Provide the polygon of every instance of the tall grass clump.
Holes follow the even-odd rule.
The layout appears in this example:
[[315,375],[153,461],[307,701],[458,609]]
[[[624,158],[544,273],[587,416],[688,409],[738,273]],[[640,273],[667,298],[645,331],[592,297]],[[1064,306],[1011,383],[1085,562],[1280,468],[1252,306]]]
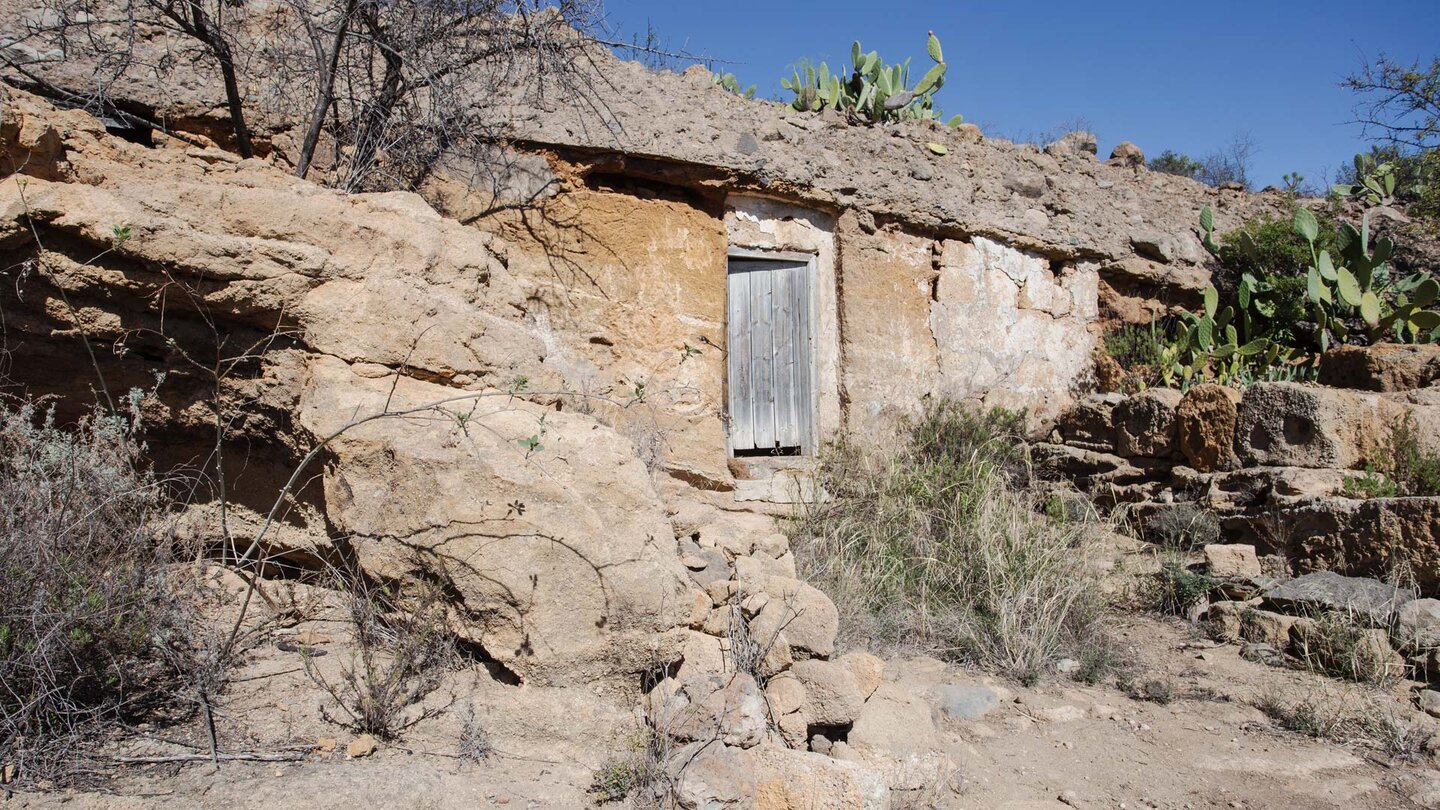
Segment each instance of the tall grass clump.
[[1096,527],[1092,514],[1073,515],[1049,508],[1053,500],[1031,484],[1022,415],[1000,409],[984,410],[943,399],[928,403],[920,416],[902,420],[890,445],[873,448],[848,439],[829,447],[817,473],[828,499],[807,505],[791,525],[792,540],[807,576],[832,597],[840,611],[846,640],[890,648],[916,648],[956,660],[969,662],[1030,682],[1044,675],[1061,656],[1079,657],[1103,635],[1101,602],[1085,557]]
[[29,402],[13,406],[0,405],[0,762],[16,766],[20,779],[61,779],[74,768],[101,722],[135,716],[156,694],[156,685],[173,675],[168,648],[178,635],[183,610],[166,581],[172,549],[159,525],[168,505],[159,483],[143,464],[132,418],[94,411],[71,429],[61,430],[50,415]]

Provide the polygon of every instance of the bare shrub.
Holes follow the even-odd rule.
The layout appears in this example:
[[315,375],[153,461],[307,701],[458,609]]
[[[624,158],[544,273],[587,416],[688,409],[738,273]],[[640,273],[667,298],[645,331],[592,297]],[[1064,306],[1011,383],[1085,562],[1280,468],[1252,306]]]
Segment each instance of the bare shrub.
[[32,401],[0,409],[0,762],[15,763],[24,778],[62,779],[88,748],[99,723],[138,714],[167,688],[175,673],[167,664],[172,658],[159,652],[174,644],[183,646],[188,614],[184,602],[168,582],[173,551],[160,525],[167,505],[161,482],[143,465],[133,417],[94,410],[71,430],[63,430]]
[[1413,759],[1419,755],[1431,734],[1426,725],[1410,719],[1408,710],[1387,693],[1364,687],[1337,688],[1327,685],[1312,686],[1300,692],[1272,689],[1261,694],[1254,704],[1283,729],[1306,736],[1343,744],[1356,744],[1378,750],[1400,759]]
[[462,758],[476,763],[485,761],[495,752],[489,733],[475,716],[473,706],[467,705],[460,719],[461,727],[457,742],[457,754]]
[[674,789],[672,768],[677,767],[674,739],[663,729],[645,726],[630,737],[617,752],[606,759],[593,775],[590,790],[599,803],[627,801],[630,806],[647,810],[673,806]]
[[448,628],[444,593],[436,584],[422,584],[416,593],[404,593],[398,584],[376,582],[363,575],[337,568],[332,570],[333,587],[343,595],[352,625],[352,649],[332,670],[310,655],[303,655],[306,672],[332,699],[343,715],[336,717],[323,710],[326,719],[383,739],[391,739],[413,724],[434,715],[434,711],[410,709],[438,688],[446,674],[459,664],[453,635]]
[[1295,647],[1295,654],[1302,666],[1312,672],[1325,674],[1357,682],[1384,685],[1393,683],[1405,673],[1389,643],[1384,630],[1374,630],[1361,618],[1342,611],[1328,611],[1316,618],[1312,630],[1301,635]]
[[914,647],[981,665],[1029,681],[1047,673],[1059,657],[1086,649],[1103,631],[1102,610],[1093,573],[1086,568],[1086,556],[1098,525],[1089,517],[1072,520],[1060,509],[1056,519],[1043,513],[1050,498],[1030,487],[1020,415],[1000,410],[980,411],[956,402],[930,402],[921,417],[904,420],[889,449],[869,449],[846,440],[828,449],[822,461],[818,479],[830,499],[807,505],[789,528],[804,572],[831,596],[840,610],[848,642],[865,641],[884,647]]
[[1179,502],[1157,512],[1144,522],[1143,533],[1146,539],[1168,549],[1187,551],[1197,549],[1205,545],[1219,542],[1221,531],[1220,521],[1214,512],[1187,502]]
[[1172,557],[1161,562],[1160,570],[1151,578],[1146,580],[1141,595],[1141,603],[1151,607],[1166,615],[1186,616],[1208,604],[1210,594],[1217,584],[1213,578],[1204,573],[1190,570],[1182,557]]

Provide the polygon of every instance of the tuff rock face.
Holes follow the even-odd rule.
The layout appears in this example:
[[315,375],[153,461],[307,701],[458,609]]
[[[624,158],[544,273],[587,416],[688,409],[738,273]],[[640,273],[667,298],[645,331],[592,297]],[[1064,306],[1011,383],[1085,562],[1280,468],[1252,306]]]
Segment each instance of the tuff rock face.
[[[153,149],[111,137],[95,118],[0,88],[0,266],[20,269],[0,289],[17,379],[32,392],[87,400],[93,388],[142,391],[152,453],[163,468],[192,470],[212,450],[219,411],[234,525],[252,533],[283,494],[279,520],[259,545],[274,566],[344,557],[377,581],[436,585],[447,595],[450,629],[513,680],[566,695],[643,697],[648,722],[698,754],[678,783],[682,806],[884,807],[888,790],[915,790],[950,770],[935,754],[937,682],[912,682],[876,658],[835,649],[839,615],[827,596],[796,577],[795,557],[767,514],[745,510],[746,499],[783,500],[760,463],[728,457],[725,412],[726,250],[741,247],[807,252],[817,258],[817,419],[828,434],[844,429],[872,439],[931,394],[1028,410],[1038,423],[1056,416],[1084,390],[1101,319],[1148,320],[1161,298],[1183,303],[1210,278],[1193,226],[1201,205],[1214,204],[1222,228],[1272,201],[1147,173],[1133,155],[1108,166],[1095,160],[1093,140],[1070,138],[1044,151],[918,124],[872,129],[730,96],[697,74],[657,76],[599,54],[606,125],[586,127],[562,98],[520,120],[506,175],[482,190],[441,174],[415,193],[342,194],[289,175],[294,122],[269,120],[260,160],[157,135]],[[1140,403],[1102,400],[1072,425],[1084,447],[1054,446],[1068,464],[1105,466],[1106,486],[1125,487],[1171,468],[1177,451],[1176,398],[1156,393]],[[197,134],[218,134],[214,84],[198,73],[168,84],[137,82],[122,89],[134,102]],[[213,503],[199,502],[182,527],[217,543]]]
[[[0,246],[10,267],[39,258],[6,292],[10,329],[42,344],[24,355],[18,372],[33,392],[84,395],[94,383],[76,333],[107,347],[100,365],[112,390],[153,385],[154,359],[170,344],[206,357],[206,317],[238,345],[252,337],[268,350],[222,383],[222,402],[246,404],[226,439],[237,460],[230,488],[237,509],[265,513],[301,452],[332,436],[323,460],[308,471],[320,481],[297,492],[305,505],[267,539],[267,549],[297,559],[349,550],[369,573],[380,578],[440,577],[454,595],[453,628],[525,681],[579,684],[679,658],[679,645],[655,642],[683,622],[686,587],[665,508],[631,441],[591,415],[554,411],[498,389],[523,372],[531,389],[559,391],[564,380],[547,368],[544,332],[525,313],[527,285],[508,272],[493,237],[444,219],[413,194],[343,196],[289,178],[258,161],[241,162],[218,150],[149,150],[107,137],[94,119],[14,96],[6,101],[7,153],[29,152],[21,174],[0,186]],[[156,386],[145,407],[156,426],[156,455],[179,460],[194,452],[209,420],[203,382],[181,367]],[[388,410],[414,413],[347,426]],[[115,227],[129,227],[130,239],[116,243]],[[539,435],[534,449],[520,442]]]

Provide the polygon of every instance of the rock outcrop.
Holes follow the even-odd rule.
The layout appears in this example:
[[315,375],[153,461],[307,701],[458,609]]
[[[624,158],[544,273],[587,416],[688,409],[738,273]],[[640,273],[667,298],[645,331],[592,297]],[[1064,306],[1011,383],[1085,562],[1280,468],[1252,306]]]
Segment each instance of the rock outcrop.
[[[0,248],[6,266],[33,268],[4,285],[8,329],[36,349],[22,350],[17,375],[33,394],[69,395],[70,407],[83,406],[99,371],[115,397],[133,386],[151,391],[145,406],[158,458],[183,463],[214,440],[214,404],[226,414],[229,491],[237,506],[266,514],[304,451],[328,440],[320,464],[302,472],[321,481],[292,491],[300,504],[264,546],[293,560],[347,554],[379,580],[441,582],[452,596],[453,629],[519,678],[538,683],[589,683],[644,671],[680,657],[677,634],[686,614],[686,586],[666,509],[632,441],[592,415],[554,408],[566,378],[546,366],[546,335],[525,306],[533,288],[507,271],[503,249],[492,236],[445,219],[415,194],[341,195],[214,149],[146,148],[110,138],[96,119],[16,94],[5,102],[4,153],[23,156],[19,174],[0,184]],[[179,359],[181,351],[191,358],[220,356],[229,372],[218,385]],[[83,341],[106,348],[93,371]],[[558,392],[518,399],[519,390]]]
[[[1280,554],[1305,570],[1326,569],[1383,577],[1400,567],[1412,573],[1423,590],[1434,594],[1440,585],[1440,496],[1364,498],[1356,483],[1366,475],[1383,484],[1386,465],[1394,462],[1397,429],[1405,426],[1412,452],[1436,454],[1440,449],[1440,399],[1417,370],[1428,367],[1428,350],[1383,345],[1351,348],[1327,356],[1371,380],[1384,392],[1285,382],[1256,383],[1241,391],[1210,384],[1194,386],[1185,392],[1149,390],[1132,396],[1099,393],[1084,397],[1059,419],[1048,441],[1033,446],[1038,467],[1052,475],[1074,480],[1106,508],[1124,503],[1141,530],[1160,540],[1160,534],[1179,532],[1185,542],[1212,543],[1221,532],[1228,541],[1255,545],[1264,554]],[[1211,535],[1195,534],[1200,525],[1212,525]],[[1389,390],[1420,381],[1424,387]],[[1215,515],[1206,522],[1196,517],[1200,512]]]

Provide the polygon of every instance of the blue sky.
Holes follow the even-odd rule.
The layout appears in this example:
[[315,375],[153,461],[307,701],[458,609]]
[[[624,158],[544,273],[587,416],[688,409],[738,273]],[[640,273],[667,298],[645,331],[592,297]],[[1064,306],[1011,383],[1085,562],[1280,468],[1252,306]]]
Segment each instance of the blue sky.
[[847,64],[850,42],[857,38],[891,62],[910,56],[923,62],[926,31],[932,28],[941,39],[950,68],[937,102],[948,114],[961,113],[989,133],[1011,137],[1037,134],[1083,118],[1099,136],[1102,158],[1121,140],[1134,141],[1151,157],[1168,148],[1200,157],[1245,132],[1255,144],[1252,179],[1257,187],[1276,183],[1291,170],[1328,184],[1331,173],[1367,143],[1351,120],[1355,96],[1337,85],[1342,77],[1379,52],[1408,61],[1440,56],[1440,0],[1399,0],[1382,4],[1315,0],[1305,3],[1270,0],[1187,2],[962,2],[891,0],[814,2],[653,0],[608,0],[608,23],[627,39],[653,25],[667,46],[734,62],[723,66],[765,98],[781,92],[779,81],[801,57]]

